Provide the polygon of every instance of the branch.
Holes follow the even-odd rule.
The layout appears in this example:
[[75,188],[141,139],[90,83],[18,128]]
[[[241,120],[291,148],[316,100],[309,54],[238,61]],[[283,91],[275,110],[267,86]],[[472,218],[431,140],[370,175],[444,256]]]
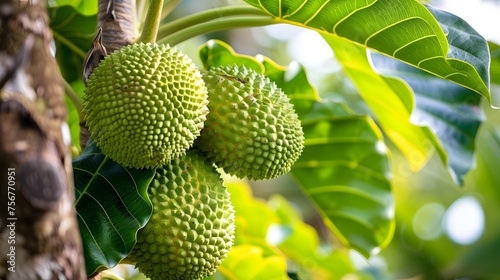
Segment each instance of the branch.
[[[131,44],[136,39],[135,20],[135,0],[99,0],[98,5],[98,22],[97,27],[99,31],[93,43],[88,52],[83,66],[84,72],[84,83],[85,77],[89,77],[93,70],[105,56],[122,47]],[[80,127],[80,143],[82,150],[85,149],[87,142],[90,137],[85,121],[81,120]]]

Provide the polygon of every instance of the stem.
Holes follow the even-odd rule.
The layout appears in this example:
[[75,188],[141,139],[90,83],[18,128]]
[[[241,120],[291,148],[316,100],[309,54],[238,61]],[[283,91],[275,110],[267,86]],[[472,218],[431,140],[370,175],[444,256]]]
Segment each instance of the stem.
[[179,31],[184,29],[198,24],[203,23],[216,19],[224,17],[234,16],[249,15],[260,15],[264,16],[269,15],[262,10],[251,7],[227,6],[229,7],[222,7],[208,10],[187,16],[160,26],[158,33],[158,37],[162,38]]
[[163,0],[151,0],[147,16],[144,25],[140,40],[140,42],[148,43],[155,43],[157,35],[163,6]]
[[73,89],[68,83],[67,81],[63,79],[64,86],[65,92],[68,97],[72,102],[77,110],[80,121],[80,122],[83,121],[84,117],[82,112],[83,108],[83,103],[81,99]]
[[217,20],[211,21],[186,28],[177,32],[164,37],[156,42],[159,44],[168,44],[172,46],[180,43],[186,40],[196,36],[212,32],[230,29],[262,26],[280,23],[279,21],[274,18],[270,16],[253,16],[249,17],[244,17],[224,18]]
[[65,45],[82,58],[85,59],[87,53],[72,42],[68,40],[63,36],[53,30],[51,30],[54,38],[61,42],[61,43]]

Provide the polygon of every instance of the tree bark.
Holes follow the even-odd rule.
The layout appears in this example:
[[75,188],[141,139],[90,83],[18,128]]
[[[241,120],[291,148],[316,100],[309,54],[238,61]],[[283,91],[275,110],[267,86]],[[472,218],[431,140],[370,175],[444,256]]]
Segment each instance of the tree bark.
[[[94,69],[105,56],[124,46],[131,44],[137,36],[135,26],[136,21],[135,16],[135,9],[136,5],[135,0],[98,0],[98,18],[97,27],[98,31],[93,43],[88,52],[83,66],[83,81],[86,83]],[[80,144],[83,150],[90,136],[86,123],[82,120],[80,124],[81,131],[80,136]]]
[[64,88],[57,64],[50,50],[50,46],[52,38],[48,24],[48,17],[44,1],[1,0],[0,5],[0,194],[1,199],[0,248],[0,279],[86,279],[84,261],[80,235],[74,207],[74,191],[71,160],[69,130],[65,121],[67,112],[64,97]]

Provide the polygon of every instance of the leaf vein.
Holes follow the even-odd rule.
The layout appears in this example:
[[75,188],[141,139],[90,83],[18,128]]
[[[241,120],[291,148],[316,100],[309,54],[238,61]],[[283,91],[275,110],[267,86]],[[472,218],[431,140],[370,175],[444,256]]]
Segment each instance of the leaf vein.
[[395,57],[396,57],[396,53],[410,45],[419,41],[425,39],[433,37],[437,37],[436,36],[435,34],[430,34],[416,39],[409,42],[398,48],[393,52],[392,56]]
[[105,207],[100,203],[98,199],[97,199],[93,196],[88,193],[86,194],[91,198],[101,207],[102,211],[111,225],[122,241],[122,242],[124,245],[124,247],[126,243],[123,237],[113,223],[112,220],[106,211]]
[[343,160],[332,160],[330,161],[318,161],[296,162],[293,167],[295,169],[308,169],[322,167],[330,167],[341,166],[349,168],[355,170],[375,179],[382,182],[388,181],[384,174],[368,168],[364,166],[359,165],[359,162]]
[[272,15],[274,14],[271,12],[263,5],[261,0],[258,0],[258,2],[262,9],[266,12]]
[[[331,216],[350,220],[360,225],[365,228],[370,232],[377,232],[377,231],[374,226],[363,220],[361,218],[354,215],[343,212],[332,210],[323,210],[323,211],[327,216]],[[335,220],[333,217],[331,220]]]
[[304,22],[304,25],[308,25],[308,23],[314,19],[323,9],[331,0],[327,0],[326,2],[321,5],[317,11],[311,16],[313,17],[311,17]]
[[319,195],[332,192],[341,193],[343,193],[355,195],[371,201],[382,206],[387,205],[385,204],[387,203],[377,199],[371,194],[358,188],[350,186],[336,185],[327,186],[316,187],[311,189],[308,189],[308,192],[312,195]]
[[98,243],[96,239],[95,239],[91,229],[83,218],[77,210],[77,214],[80,219],[84,224],[87,229],[91,234],[90,235],[95,244],[103,256],[105,256],[104,252],[101,247]]
[[334,34],[338,33],[336,31],[336,29],[340,23],[341,23],[350,17],[357,12],[363,9],[365,9],[377,3],[377,1],[374,1],[368,5],[358,9],[356,9],[349,13],[338,21],[333,27],[332,29],[332,33]]
[[294,11],[289,14],[288,14],[284,16],[283,15],[283,19],[285,19],[292,16],[298,12],[304,7],[307,2],[307,0],[304,0],[300,6]]

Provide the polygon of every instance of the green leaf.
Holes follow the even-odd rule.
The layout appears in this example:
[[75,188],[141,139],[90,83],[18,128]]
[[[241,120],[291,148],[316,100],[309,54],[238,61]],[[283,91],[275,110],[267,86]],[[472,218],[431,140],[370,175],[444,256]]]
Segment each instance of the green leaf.
[[89,275],[103,268],[113,267],[120,261],[127,256],[135,244],[137,231],[147,223],[152,213],[152,207],[147,192],[147,188],[155,173],[154,169],[141,169],[125,168],[103,155],[91,139],[82,154],[73,160],[73,167],[76,196],[76,207],[80,231],[82,236],[87,274]]
[[480,104],[481,98],[472,91],[445,80],[440,79],[425,72],[382,55],[373,53],[371,56],[373,64],[378,73],[399,77],[408,83],[415,93],[415,109],[412,113],[411,120],[415,124],[428,126],[438,137],[442,146],[447,152],[451,174],[457,184],[462,184],[464,175],[474,166],[475,137],[484,119],[484,114]]
[[[72,143],[77,149],[80,153],[81,150],[80,139],[80,122],[79,113],[75,107],[72,101],[66,96],[66,102],[68,110],[68,124],[70,128]],[[84,94],[85,85],[81,79],[80,79],[70,84],[70,85],[77,95],[82,98]]]
[[80,123],[79,116],[77,110],[71,101],[67,96],[65,100],[67,107],[68,112],[67,119],[67,123],[69,127],[70,131],[71,139],[72,143],[79,152],[81,150],[80,141]]
[[70,6],[74,8],[80,14],[88,16],[97,14],[98,10],[98,1],[96,0],[48,0],[47,3],[49,8],[58,8],[64,6]]
[[265,75],[271,79],[274,82],[286,93],[294,107],[295,110],[299,116],[309,111],[314,102],[319,101],[319,96],[315,88],[310,83],[307,77],[306,69],[300,64],[293,62],[287,67],[280,66],[270,59],[262,56],[258,56],[265,69]]
[[226,181],[224,184],[228,189],[231,194],[231,201],[234,207],[236,214],[236,224],[235,245],[250,244],[261,247],[264,251],[264,256],[272,255],[276,255],[276,249],[266,243],[266,238],[268,227],[272,224],[278,222],[277,218],[271,210],[267,207],[265,203],[254,199],[252,195],[251,190],[247,184],[231,182]]
[[[326,36],[335,35],[390,56],[438,76],[449,80],[471,89],[481,94],[490,101],[488,72],[482,66],[488,65],[489,57],[486,42],[471,29],[463,24],[455,27],[464,28],[458,30],[476,39],[472,42],[464,42],[462,46],[467,46],[475,52],[463,53],[449,47],[446,36],[439,24],[426,7],[414,0],[387,0],[341,1],[319,0],[315,1],[295,0],[244,0],[248,3],[267,12],[281,22],[309,28],[320,32]],[[446,24],[443,13],[435,13]],[[443,25],[451,33],[451,29]]]
[[97,16],[85,16],[79,13],[72,6],[64,6],[57,8],[52,8],[48,10],[50,19],[50,26],[54,37],[56,49],[56,56],[62,75],[69,83],[82,78],[82,64],[88,50],[91,46],[96,30],[96,26]]
[[425,127],[420,127],[415,125],[410,122],[410,118],[414,104],[413,95],[411,89],[403,82],[399,79],[387,76],[380,75],[373,70],[368,59],[366,51],[363,47],[341,39],[330,36],[325,36],[325,39],[332,48],[337,59],[342,66],[345,72],[357,88],[359,93],[373,112],[385,133],[401,151],[409,162],[413,171],[418,171],[425,165],[431,156],[435,147],[445,162],[446,160],[446,154],[431,131]]
[[500,46],[492,42],[488,43],[491,54],[491,64],[490,68],[491,78],[491,83],[495,84],[500,85]]
[[375,123],[367,116],[356,116],[341,104],[330,102],[316,102],[310,113],[301,118],[306,140],[304,151],[298,160],[292,167],[291,173],[307,195],[312,199],[326,218],[325,222],[332,230],[337,238],[344,244],[357,250],[365,256],[376,253],[388,245],[394,233],[394,203],[390,183],[390,169],[387,151],[381,133]]
[[348,250],[338,249],[333,251],[321,248],[318,234],[313,227],[303,222],[299,215],[292,205],[283,197],[279,195],[274,195],[269,199],[268,204],[280,218],[279,224],[271,225],[268,236],[268,240],[274,244],[292,261],[300,266],[299,274],[302,279],[342,279],[349,274],[354,275],[356,271],[348,255]]
[[[490,59],[490,54],[487,41],[465,21],[459,17],[450,13],[434,8],[431,6],[427,6],[428,9],[433,15],[439,23],[445,34],[448,44],[448,51],[447,60],[453,68],[462,69],[469,67],[466,63],[472,65],[486,85],[489,86],[490,82],[490,75],[489,71]],[[454,75],[459,75],[458,73]]]
[[218,268],[217,273],[206,279],[228,279],[251,280],[271,279],[276,280],[288,280],[286,269],[286,261],[284,257],[276,255],[272,256],[264,257],[263,250],[259,247],[251,245],[240,245],[232,247],[227,257]]
[[212,67],[222,66],[236,64],[241,66],[243,65],[259,73],[264,73],[264,68],[261,63],[258,62],[256,58],[249,56],[236,53],[229,45],[222,41],[218,40],[209,40],[204,44],[200,46],[199,51],[199,55],[205,69],[208,70]]

